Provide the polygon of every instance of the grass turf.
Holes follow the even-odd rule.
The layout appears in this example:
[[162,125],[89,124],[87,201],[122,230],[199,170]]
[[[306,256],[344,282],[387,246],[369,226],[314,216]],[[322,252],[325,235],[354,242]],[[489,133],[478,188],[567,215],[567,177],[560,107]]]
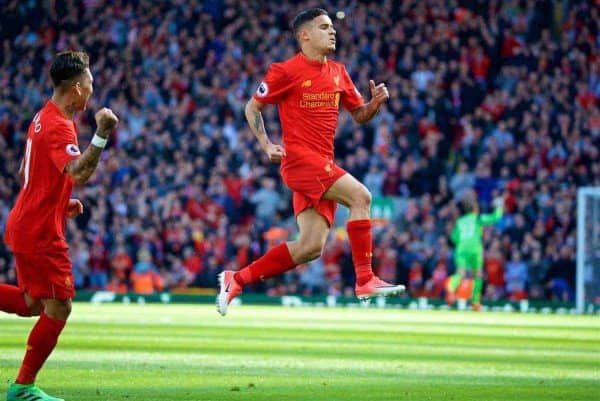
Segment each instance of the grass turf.
[[[534,315],[515,314],[334,308],[232,307],[228,316],[222,319],[210,305],[103,305],[75,304],[73,313],[56,349],[38,378],[38,385],[50,394],[71,401],[104,400],[150,401],[207,400],[337,400],[342,401],[385,400],[532,400],[600,400],[600,319],[596,316]],[[34,321],[0,314],[0,380],[14,379],[23,354],[27,335]],[[0,400],[4,400],[5,385],[0,384]]]

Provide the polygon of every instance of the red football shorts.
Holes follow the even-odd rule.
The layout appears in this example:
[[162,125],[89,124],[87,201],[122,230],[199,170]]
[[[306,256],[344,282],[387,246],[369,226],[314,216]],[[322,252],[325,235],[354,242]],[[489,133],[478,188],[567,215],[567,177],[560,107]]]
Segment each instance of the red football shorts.
[[63,250],[40,253],[15,253],[16,268],[19,287],[25,292],[35,299],[56,299],[64,301],[72,298],[75,294],[71,261],[68,254],[68,250]]
[[303,157],[290,158],[286,160],[284,165],[281,170],[282,178],[285,183],[293,192],[293,207],[295,216],[297,216],[303,211],[309,208],[314,208],[316,212],[323,216],[331,227],[333,223],[337,203],[334,201],[321,198],[335,182],[347,172],[332,161],[317,154],[310,154]]

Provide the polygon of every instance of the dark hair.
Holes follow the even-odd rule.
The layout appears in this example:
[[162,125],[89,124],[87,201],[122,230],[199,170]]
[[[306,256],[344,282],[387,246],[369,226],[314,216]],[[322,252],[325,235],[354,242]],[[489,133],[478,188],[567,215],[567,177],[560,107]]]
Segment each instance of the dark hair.
[[476,195],[466,195],[462,201],[461,202],[461,206],[464,214],[465,213],[470,213],[475,211],[477,206],[477,200]]
[[294,35],[296,35],[301,27],[306,23],[311,21],[315,18],[322,15],[328,15],[327,11],[323,9],[319,8],[312,8],[301,12],[297,15],[293,19],[291,24]]
[[54,85],[56,87],[69,81],[78,76],[85,71],[86,68],[89,68],[89,56],[84,52],[65,51],[65,52],[58,53],[52,63],[50,70],[50,75]]

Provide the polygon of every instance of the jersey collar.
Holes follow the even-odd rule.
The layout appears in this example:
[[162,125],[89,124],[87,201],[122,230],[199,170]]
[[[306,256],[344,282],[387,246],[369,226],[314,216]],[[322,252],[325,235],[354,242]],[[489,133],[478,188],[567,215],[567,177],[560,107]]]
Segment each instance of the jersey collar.
[[298,54],[301,60],[306,64],[313,67],[320,68],[324,67],[328,64],[328,60],[327,58],[325,62],[321,62],[316,60],[309,59],[304,53],[300,52]]

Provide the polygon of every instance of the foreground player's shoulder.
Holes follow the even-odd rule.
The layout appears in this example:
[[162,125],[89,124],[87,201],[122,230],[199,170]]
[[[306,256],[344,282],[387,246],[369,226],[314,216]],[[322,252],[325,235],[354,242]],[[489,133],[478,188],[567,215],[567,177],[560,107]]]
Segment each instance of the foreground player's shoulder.
[[65,118],[57,117],[48,120],[48,127],[46,131],[46,136],[47,140],[52,142],[56,141],[61,143],[65,141],[70,143],[77,142],[77,135],[75,127],[73,122]]
[[282,82],[288,79],[290,69],[286,62],[276,62],[271,64],[268,68],[266,75],[265,81],[272,82]]
[[296,64],[294,61],[295,58],[291,58],[289,59],[284,61],[272,63],[270,67],[270,70],[283,76],[289,76],[296,68],[295,69]]

